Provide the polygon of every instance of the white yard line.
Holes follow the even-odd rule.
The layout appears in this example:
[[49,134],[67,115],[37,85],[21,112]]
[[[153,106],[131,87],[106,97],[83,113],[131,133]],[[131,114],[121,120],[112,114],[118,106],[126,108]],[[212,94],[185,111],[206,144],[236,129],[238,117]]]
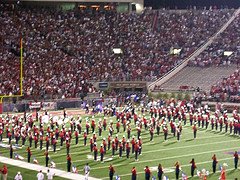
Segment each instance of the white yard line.
[[[127,164],[136,164],[143,163],[145,164],[149,162],[161,161],[164,160],[175,159],[185,157],[190,157],[194,156],[199,155],[210,153],[222,152],[223,151],[232,150],[239,149],[240,147],[240,146],[236,146],[236,147],[227,148],[219,150],[205,151],[206,152],[196,153],[183,155],[175,156],[167,157],[156,159],[141,161],[142,160],[138,161],[129,163]],[[108,166],[100,166],[102,167],[91,168],[94,169],[102,169],[110,167]],[[119,166],[128,165],[126,164],[118,164],[114,165],[115,167]],[[77,162],[76,160],[75,162]],[[112,164],[114,164],[113,162]]]

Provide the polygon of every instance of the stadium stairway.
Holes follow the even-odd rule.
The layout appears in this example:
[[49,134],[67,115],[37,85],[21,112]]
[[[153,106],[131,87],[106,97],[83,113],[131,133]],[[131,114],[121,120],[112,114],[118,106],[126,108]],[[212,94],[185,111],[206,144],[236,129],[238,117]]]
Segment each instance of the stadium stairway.
[[[3,163],[8,164],[19,167],[31,170],[33,170],[37,171],[36,173],[36,175],[38,171],[42,170],[43,173],[47,173],[48,168],[49,169],[57,176],[67,179],[77,180],[81,180],[85,179],[85,176],[79,174],[68,172],[61,170],[58,169],[45,167],[37,164],[30,164],[26,162],[19,160],[12,159],[1,156],[0,157],[0,162]],[[88,180],[99,180],[99,179],[91,177],[88,177]]]
[[217,82],[223,78],[226,77],[230,76],[237,68],[236,64],[228,67],[211,67],[207,68],[195,67],[190,67],[188,66],[184,68],[179,72],[167,81],[160,86],[161,89],[170,91],[179,90],[180,86],[187,86],[191,88],[189,89],[194,89],[198,87],[202,90],[205,91],[209,91],[213,83],[213,82]]
[[[220,71],[222,73],[221,74],[218,79],[217,77],[215,80],[219,80],[220,79],[224,76],[224,77],[228,76],[230,71],[233,72],[233,68],[232,70],[230,66],[225,73],[225,68],[208,68],[207,67],[206,72],[201,71],[204,69],[198,68],[193,68],[187,67],[189,61],[196,57],[201,53],[210,45],[211,45],[215,38],[220,34],[226,30],[226,29],[234,20],[240,13],[240,8],[235,11],[235,12],[231,18],[219,29],[219,31],[214,34],[205,44],[200,47],[192,54],[180,64],[173,69],[168,73],[154,82],[153,82],[148,85],[148,89],[150,92],[153,91],[159,91],[153,88],[157,85],[159,90],[162,90],[162,84],[166,90],[169,89],[173,90],[169,85],[174,85],[176,88],[175,83],[176,83],[178,87],[176,90],[180,89],[179,88],[180,83],[181,79],[176,79],[176,81],[173,80],[177,77],[183,76],[181,77],[188,79],[185,81],[183,81],[183,85],[195,86],[196,83],[199,84],[203,83],[204,77],[206,78],[207,76],[203,76],[201,81],[197,79],[193,76],[194,72],[198,74],[195,76],[204,75],[202,74],[201,73],[207,73],[209,70],[208,75],[212,74],[211,75],[210,77],[214,75],[216,78],[217,74],[213,74],[214,69],[219,76]],[[205,82],[207,83],[204,85],[198,85],[200,88],[200,86],[205,88],[202,89],[209,89],[209,83]],[[210,82],[209,79],[208,81],[209,77],[207,78],[208,82]],[[201,69],[200,73],[197,71]],[[193,84],[189,83],[191,82],[195,82]],[[171,81],[168,84],[167,81]],[[215,82],[217,81],[212,81],[212,83]],[[235,67],[234,71],[237,68]],[[187,84],[184,82],[188,82]],[[181,73],[179,72],[182,71]],[[189,71],[191,72],[186,72]],[[198,81],[193,81],[196,80]]]

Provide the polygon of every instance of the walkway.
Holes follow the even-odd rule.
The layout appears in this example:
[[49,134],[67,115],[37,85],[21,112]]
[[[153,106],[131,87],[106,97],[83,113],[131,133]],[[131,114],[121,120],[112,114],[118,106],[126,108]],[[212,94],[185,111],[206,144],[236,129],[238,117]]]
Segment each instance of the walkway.
[[[16,166],[27,169],[32,170],[33,170],[37,171],[42,170],[43,173],[47,173],[48,167],[46,167],[36,164],[30,164],[26,162],[18,160],[8,158],[1,156],[0,157],[0,162],[3,163],[11,165]],[[79,174],[72,173],[57,169],[55,169],[51,168],[51,172],[52,172],[57,176],[67,179],[78,180],[84,180],[84,176]],[[90,177],[89,177],[88,180],[101,180],[96,178]]]

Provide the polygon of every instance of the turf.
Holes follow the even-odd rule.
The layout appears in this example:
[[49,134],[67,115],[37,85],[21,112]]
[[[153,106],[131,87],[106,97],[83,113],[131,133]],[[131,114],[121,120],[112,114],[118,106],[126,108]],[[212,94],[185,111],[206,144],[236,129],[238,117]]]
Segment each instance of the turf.
[[[154,133],[154,141],[150,142],[150,136],[147,130],[142,130],[143,147],[142,154],[139,158],[139,161],[135,161],[133,153],[130,159],[126,159],[125,155],[121,158],[116,154],[113,160],[102,163],[93,161],[92,159],[88,159],[88,155],[93,155],[90,151],[89,145],[83,147],[83,139],[81,134],[80,137],[79,144],[75,146],[75,139],[72,140],[71,145],[70,153],[72,157],[72,162],[78,169],[80,174],[87,161],[91,168],[90,176],[96,177],[102,179],[108,179],[108,169],[110,162],[115,168],[115,175],[119,175],[122,180],[129,180],[131,176],[131,170],[134,165],[136,167],[139,180],[144,180],[144,168],[147,164],[150,167],[156,167],[160,162],[165,170],[165,175],[171,179],[175,179],[174,166],[175,162],[179,160],[183,172],[189,176],[190,176],[190,162],[192,158],[195,158],[197,169],[201,170],[204,168],[211,172],[207,179],[216,180],[220,176],[219,169],[218,167],[218,173],[212,174],[212,160],[211,158],[215,153],[219,162],[218,165],[225,163],[228,163],[227,172],[227,179],[234,179],[240,177],[240,169],[234,170],[232,152],[240,150],[240,140],[239,136],[230,135],[229,133],[225,133],[213,130],[210,130],[210,125],[208,130],[199,128],[197,135],[197,139],[193,139],[193,134],[192,129],[187,122],[187,124],[183,129],[182,135],[179,143],[170,133],[167,142],[164,142],[162,132],[159,137]],[[51,159],[55,162],[58,169],[66,170],[66,150],[63,146],[57,153],[50,152]],[[32,147],[32,157],[36,157],[40,164],[45,165],[44,150],[41,151]],[[17,153],[26,158],[27,154],[26,151],[26,146],[22,149],[17,150]],[[4,156],[9,157],[9,150],[1,148],[0,151]],[[125,134],[121,126],[120,133],[118,134],[119,140]],[[12,173],[10,174],[16,174],[18,167],[11,167]],[[111,157],[111,150],[109,150],[105,156],[107,159]],[[97,143],[99,148],[102,141],[101,137],[98,137]],[[96,122],[98,121],[98,118],[103,118],[103,115],[100,114],[95,116]],[[36,172],[30,172],[32,173],[27,173],[29,176],[36,177]],[[106,137],[107,139],[108,131],[103,131],[102,137]],[[136,135],[136,131],[133,125],[132,126],[133,131],[131,135]],[[156,176],[157,174],[156,170],[152,170],[152,175]],[[108,120],[112,119],[116,123],[115,117],[109,117]],[[24,176],[26,171],[27,170],[20,170]],[[191,179],[198,179],[200,178],[195,176]],[[88,135],[88,142],[92,135]],[[82,123],[83,130],[86,124]],[[87,115],[84,115],[83,118],[84,120]],[[59,142],[58,142],[58,149],[60,144]],[[113,138],[116,134],[115,131]]]
[[[37,177],[36,177],[38,172],[36,171],[30,170],[15,166],[9,165],[7,163],[8,173],[8,178],[9,180],[12,179],[10,180],[14,179],[14,178],[18,171],[20,171],[24,180],[37,179]],[[63,178],[58,177],[54,177],[54,180],[63,180]],[[0,163],[0,167],[4,166],[3,165],[3,163]],[[46,179],[46,174],[44,174],[44,175]],[[0,180],[1,178],[1,173],[0,175]]]

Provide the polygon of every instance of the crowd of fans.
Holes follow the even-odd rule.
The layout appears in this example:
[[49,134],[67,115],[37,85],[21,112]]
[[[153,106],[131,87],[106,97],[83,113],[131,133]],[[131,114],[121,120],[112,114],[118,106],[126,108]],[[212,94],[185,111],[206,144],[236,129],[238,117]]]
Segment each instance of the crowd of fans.
[[[240,30],[239,26],[240,22],[240,16],[238,16],[227,28],[224,32],[218,35],[218,36],[208,48],[202,53],[197,57],[194,60],[190,61],[189,65],[191,66],[208,67],[213,65],[216,66],[236,64],[239,64],[240,48],[239,42],[240,40],[240,35],[239,37]],[[226,52],[232,52],[232,54],[225,54],[224,56],[224,52],[228,51]]]
[[211,87],[210,94],[211,98],[213,98],[220,101],[226,101],[228,100],[234,102],[238,102],[240,101],[239,96],[240,98],[240,69],[238,69],[230,76],[226,78],[223,78],[222,81],[219,82]]
[[[193,52],[212,35],[229,19],[234,10],[202,10],[174,11],[161,10],[157,11],[150,10],[146,10],[141,14],[123,14],[112,11],[100,12],[83,12],[79,10],[64,12],[40,8],[36,9],[32,8],[12,11],[1,11],[0,15],[0,19],[2,27],[0,31],[0,41],[3,48],[0,49],[1,65],[0,95],[4,95],[15,94],[19,93],[19,60],[20,38],[23,37],[24,73],[23,87],[25,97],[49,97],[53,98],[62,97],[78,97],[82,94],[97,91],[89,81],[91,80],[97,81],[132,80],[144,80],[151,81],[163,75],[173,68]],[[182,48],[180,55],[171,55],[169,52],[171,48]],[[120,56],[113,53],[113,48],[121,48],[123,52]]]

